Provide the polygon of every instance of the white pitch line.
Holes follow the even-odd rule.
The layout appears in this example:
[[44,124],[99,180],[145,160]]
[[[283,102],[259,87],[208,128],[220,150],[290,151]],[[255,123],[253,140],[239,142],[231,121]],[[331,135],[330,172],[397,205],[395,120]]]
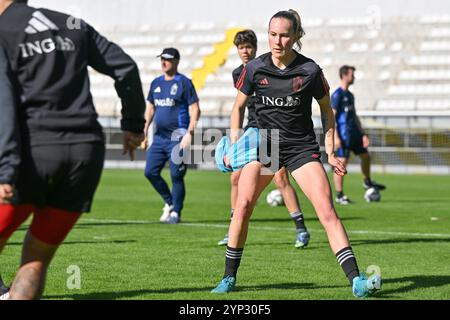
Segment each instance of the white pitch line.
[[[347,233],[352,234],[370,234],[387,235],[402,236],[425,237],[441,237],[450,238],[450,234],[423,233],[413,232],[415,233],[401,232],[382,231],[368,230],[347,230]],[[136,224],[162,224],[156,221],[140,220],[123,220],[101,219],[86,218],[81,220],[81,221],[101,223],[114,223],[121,224],[119,223]],[[191,223],[182,223],[177,226],[192,227],[222,228],[228,228],[230,225],[222,224],[213,224]],[[260,230],[285,231],[292,231],[292,228],[271,227],[255,226],[250,226],[251,229]],[[307,229],[313,232],[326,232],[322,229]]]

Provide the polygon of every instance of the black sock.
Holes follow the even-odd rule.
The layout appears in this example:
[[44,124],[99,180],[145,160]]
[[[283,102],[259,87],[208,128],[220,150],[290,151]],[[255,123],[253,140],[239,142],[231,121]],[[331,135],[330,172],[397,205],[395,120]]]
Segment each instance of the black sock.
[[359,276],[359,271],[355,257],[351,247],[345,247],[336,253],[336,257],[351,285],[353,284],[353,279],[358,276]]
[[343,191],[339,191],[338,193],[337,191],[337,198],[342,198],[344,196],[344,192]]
[[370,178],[366,178],[365,177],[364,182],[366,185],[371,186],[372,184],[372,182]]
[[296,211],[298,212],[290,213],[290,215],[295,224],[297,230],[300,229],[306,229],[306,227],[304,221],[303,213]]
[[243,248],[232,248],[227,246],[226,253],[226,258],[225,269],[224,278],[228,276],[235,277],[240,264],[243,252]]

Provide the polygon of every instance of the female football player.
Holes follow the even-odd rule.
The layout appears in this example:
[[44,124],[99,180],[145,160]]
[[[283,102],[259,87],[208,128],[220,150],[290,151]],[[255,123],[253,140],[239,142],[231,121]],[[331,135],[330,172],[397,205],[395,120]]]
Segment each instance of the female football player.
[[[347,170],[334,154],[334,116],[330,104],[329,87],[320,67],[312,60],[293,50],[295,44],[301,50],[300,40],[304,33],[298,13],[292,10],[277,12],[269,21],[268,38],[270,51],[248,63],[242,73],[237,86],[238,92],[231,115],[231,144],[238,140],[238,135],[242,115],[248,98],[255,93],[257,98],[256,115],[262,141],[270,145],[280,146],[278,152],[270,151],[270,163],[278,163],[278,168],[270,167],[271,173],[263,172],[269,170],[259,159],[249,162],[242,170],[238,188],[238,199],[229,231],[229,240],[226,252],[226,264],[224,276],[219,285],[211,292],[218,293],[226,293],[233,290],[245,243],[250,219],[257,198],[273,177],[273,173],[281,167],[286,167],[311,202],[321,223],[326,231],[331,248],[349,281],[356,297],[365,297],[381,287],[381,279],[377,274],[368,279],[359,270],[344,227],[335,210],[331,198],[331,189],[326,173],[320,160],[319,146],[316,140],[311,114],[311,104],[313,98],[317,100],[320,106],[323,130],[325,135],[325,148],[328,158],[328,163],[333,167],[336,174],[345,175]],[[225,155],[224,160],[225,164],[230,164],[229,160]],[[270,141],[277,137],[279,141]]]

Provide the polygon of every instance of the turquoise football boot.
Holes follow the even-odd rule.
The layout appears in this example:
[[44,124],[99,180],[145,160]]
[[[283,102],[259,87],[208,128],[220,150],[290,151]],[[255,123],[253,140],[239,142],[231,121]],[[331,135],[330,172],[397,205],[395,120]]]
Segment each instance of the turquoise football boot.
[[235,277],[228,276],[224,278],[223,278],[217,287],[210,292],[215,293],[227,293],[231,292],[234,288],[235,287],[236,279]]
[[381,277],[378,275],[373,275],[367,279],[365,273],[361,272],[359,277],[355,277],[353,280],[353,288],[352,286],[353,295],[358,298],[364,298],[372,294],[381,289],[382,281]]

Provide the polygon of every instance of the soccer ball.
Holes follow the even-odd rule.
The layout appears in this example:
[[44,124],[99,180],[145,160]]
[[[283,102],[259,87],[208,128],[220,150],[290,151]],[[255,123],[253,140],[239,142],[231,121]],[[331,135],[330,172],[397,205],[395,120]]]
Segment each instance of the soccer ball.
[[365,192],[364,197],[367,202],[376,202],[381,200],[381,195],[379,191],[375,188],[371,187],[373,188],[370,188]]
[[280,206],[284,205],[284,201],[281,192],[277,189],[276,189],[269,192],[266,198],[267,203],[271,206],[273,207]]

